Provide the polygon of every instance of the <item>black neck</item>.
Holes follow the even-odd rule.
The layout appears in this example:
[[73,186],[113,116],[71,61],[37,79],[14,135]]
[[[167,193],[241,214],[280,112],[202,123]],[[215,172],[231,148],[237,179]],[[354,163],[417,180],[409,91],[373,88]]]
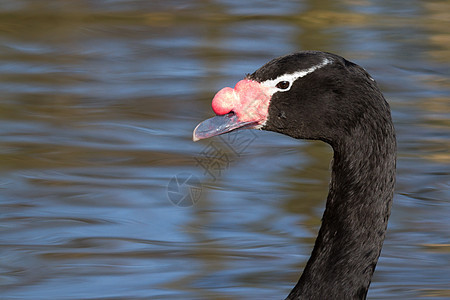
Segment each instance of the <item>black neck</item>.
[[383,124],[382,129],[358,130],[351,137],[342,139],[336,143],[331,143],[334,151],[334,158],[330,188],[320,230],[311,256],[298,283],[291,292],[287,299],[365,299],[376,264],[383,244],[392,202],[395,179],[396,146],[394,130],[389,117],[388,124]]

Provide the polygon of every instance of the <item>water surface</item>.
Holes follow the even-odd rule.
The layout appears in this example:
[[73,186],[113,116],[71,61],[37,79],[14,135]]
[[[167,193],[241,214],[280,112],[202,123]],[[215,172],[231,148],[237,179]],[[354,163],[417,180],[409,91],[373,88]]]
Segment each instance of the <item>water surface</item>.
[[[300,141],[270,132],[246,131],[233,136],[192,143],[192,130],[199,121],[213,115],[209,104],[215,92],[225,86],[231,86],[269,60],[294,51],[312,49],[334,52],[365,67],[379,84],[390,104],[398,138],[398,181],[386,242],[368,295],[369,299],[444,299],[450,297],[449,150],[450,85],[449,1],[410,1],[406,4],[387,1],[132,1],[1,1],[0,5],[0,173],[0,299],[282,299],[295,284],[311,252],[320,223],[329,182],[331,148],[324,143]],[[174,180],[194,176],[195,193],[178,207]]]

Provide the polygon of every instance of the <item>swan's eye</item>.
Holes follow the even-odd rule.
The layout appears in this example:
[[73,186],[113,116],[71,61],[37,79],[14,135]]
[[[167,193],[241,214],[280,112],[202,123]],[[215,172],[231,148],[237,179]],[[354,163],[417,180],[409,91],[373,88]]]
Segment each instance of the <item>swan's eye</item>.
[[277,88],[285,90],[283,89],[285,89],[289,88],[290,84],[290,82],[288,81],[281,81],[277,83],[276,86]]

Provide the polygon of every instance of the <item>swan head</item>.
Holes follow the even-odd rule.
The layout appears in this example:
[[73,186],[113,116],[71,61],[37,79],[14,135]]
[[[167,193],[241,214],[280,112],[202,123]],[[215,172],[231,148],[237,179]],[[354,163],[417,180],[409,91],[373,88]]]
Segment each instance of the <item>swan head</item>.
[[[212,108],[216,116],[206,120],[197,125],[193,133],[193,140],[196,141],[240,129],[260,129],[278,132],[295,138],[310,139],[318,139],[330,143],[348,134],[356,127],[371,119],[378,119],[374,114],[380,111],[385,111],[389,116],[389,108],[375,82],[364,69],[354,64],[337,55],[318,51],[303,51],[274,59],[264,65],[253,73],[248,75],[233,88],[227,87],[219,91],[212,100]],[[378,106],[385,106],[381,110]]]

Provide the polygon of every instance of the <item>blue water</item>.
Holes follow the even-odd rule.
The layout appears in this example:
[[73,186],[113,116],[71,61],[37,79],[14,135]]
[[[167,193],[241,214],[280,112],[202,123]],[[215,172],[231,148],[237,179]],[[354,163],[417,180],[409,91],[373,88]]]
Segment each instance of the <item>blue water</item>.
[[300,141],[270,132],[247,131],[194,143],[191,138],[194,125],[213,114],[209,103],[217,90],[235,83],[274,57],[300,50],[313,49],[337,53],[363,66],[376,79],[391,106],[398,139],[398,166],[396,194],[386,240],[369,292],[368,299],[450,299],[450,189],[449,184],[450,92],[449,1],[413,1],[398,3],[390,1],[124,1],[29,1],[4,1],[0,3],[0,155],[0,299],[283,299],[295,284],[311,252],[323,212],[330,174],[331,147],[323,143]]

